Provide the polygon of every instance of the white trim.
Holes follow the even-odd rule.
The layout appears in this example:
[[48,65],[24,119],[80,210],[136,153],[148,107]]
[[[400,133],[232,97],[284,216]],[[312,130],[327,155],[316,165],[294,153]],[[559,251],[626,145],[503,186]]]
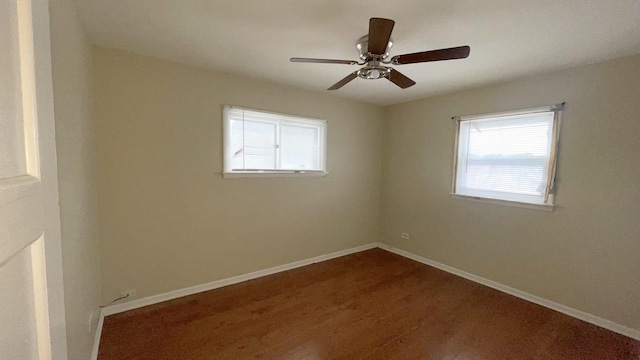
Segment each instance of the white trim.
[[502,284],[458,269],[420,256],[385,244],[380,243],[378,247],[382,249],[455,275],[492,288],[542,306],[562,313],[575,318],[629,337],[636,340],[640,341],[640,330],[630,328],[585,312],[555,302]]
[[108,306],[102,309],[101,316],[107,316],[151,305],[170,300],[238,283],[281,272],[332,259],[359,252],[375,248],[380,247],[380,243],[371,243],[369,244],[324,255],[291,263],[236,276],[186,288],[180,289],[127,302]]
[[[42,226],[44,237],[44,274],[46,278],[46,301],[48,306],[47,323],[48,331],[38,332],[40,336],[48,332],[49,336],[37,341],[40,345],[45,342],[51,343],[40,348],[40,358],[59,360],[68,359],[67,340],[67,328],[64,295],[63,265],[57,163],[54,100],[51,57],[51,42],[49,8],[49,0],[31,0],[17,2],[22,11],[30,7],[29,21],[33,39],[26,39],[31,44],[24,44],[33,48],[33,72],[28,81],[32,83],[23,88],[23,92],[29,88],[34,92],[30,100],[31,114],[36,117],[31,123],[33,134],[24,140],[31,143],[27,148],[31,155],[27,155],[28,163],[27,168],[31,175],[41,179],[41,199],[43,218]],[[40,321],[37,316],[35,321]]]
[[103,310],[101,309],[100,311],[99,318],[96,329],[93,348],[92,351],[91,360],[97,360],[98,356],[99,346],[103,327],[104,319],[105,315]]
[[485,198],[476,196],[450,193],[451,198],[454,199],[465,200],[477,202],[488,203],[498,205],[508,206],[531,209],[547,211],[552,212],[554,205],[551,204],[553,201],[553,194],[549,195],[550,200],[549,204],[542,204],[528,203],[509,200],[500,199],[492,198]]

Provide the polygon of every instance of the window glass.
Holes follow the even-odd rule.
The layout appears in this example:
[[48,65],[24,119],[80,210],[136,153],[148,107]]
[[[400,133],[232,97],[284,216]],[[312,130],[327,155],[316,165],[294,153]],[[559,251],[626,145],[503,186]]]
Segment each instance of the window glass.
[[276,169],[276,124],[264,122],[244,121],[232,121],[232,128],[234,131],[232,138],[233,160],[232,169]]
[[224,110],[224,174],[239,174],[290,173],[297,174],[311,172],[326,173],[325,157],[326,147],[326,121],[227,106]]
[[457,159],[454,189],[455,194],[540,204],[548,203],[549,193],[555,162],[555,149],[553,145],[556,140],[554,123],[556,118],[554,110],[527,114],[507,115],[466,119],[459,120]]
[[281,126],[281,169],[320,169],[318,141],[320,128],[316,127],[295,125],[291,124]]

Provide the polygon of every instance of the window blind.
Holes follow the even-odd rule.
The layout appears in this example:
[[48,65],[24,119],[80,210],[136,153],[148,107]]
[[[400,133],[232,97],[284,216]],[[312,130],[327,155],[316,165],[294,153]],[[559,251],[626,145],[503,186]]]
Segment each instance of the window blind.
[[554,170],[550,165],[554,160],[554,132],[555,110],[533,113],[479,118],[477,119],[459,120],[457,162],[454,193],[464,195],[487,198],[508,200],[539,204],[547,202],[550,179],[549,172]]

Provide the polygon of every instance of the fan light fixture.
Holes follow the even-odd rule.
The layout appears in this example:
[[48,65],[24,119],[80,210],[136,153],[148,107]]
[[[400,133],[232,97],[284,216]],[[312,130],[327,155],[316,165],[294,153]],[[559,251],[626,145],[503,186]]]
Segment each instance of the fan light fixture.
[[364,79],[368,79],[372,80],[387,77],[392,68],[377,65],[372,67],[366,66],[361,69],[357,71],[357,76]]

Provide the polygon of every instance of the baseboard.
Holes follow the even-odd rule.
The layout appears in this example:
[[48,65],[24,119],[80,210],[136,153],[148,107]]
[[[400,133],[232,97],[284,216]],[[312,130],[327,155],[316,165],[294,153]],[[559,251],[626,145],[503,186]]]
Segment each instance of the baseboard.
[[385,244],[380,243],[378,247],[382,249],[413,260],[433,267],[455,275],[492,288],[542,306],[595,325],[640,341],[640,330],[633,329],[582,311],[563,305],[541,297],[530,294],[525,292],[502,284],[452,267]]
[[104,317],[115,314],[202,292],[277,273],[355,253],[375,248],[379,248],[464,278],[548,308],[640,341],[640,331],[552,301],[522,291],[440,263],[382,243],[371,243],[366,245],[315,257],[242,275],[152,296],[120,304],[107,306],[101,310],[96,332],[92,356],[92,360],[97,360],[98,350],[104,321]]
[[254,272],[212,282],[181,289],[119,304],[108,306],[102,309],[102,315],[107,316],[151,305],[170,300],[238,283],[273,274],[328,260],[363,251],[379,247],[380,243],[371,243],[366,245],[361,246],[311,258]]

